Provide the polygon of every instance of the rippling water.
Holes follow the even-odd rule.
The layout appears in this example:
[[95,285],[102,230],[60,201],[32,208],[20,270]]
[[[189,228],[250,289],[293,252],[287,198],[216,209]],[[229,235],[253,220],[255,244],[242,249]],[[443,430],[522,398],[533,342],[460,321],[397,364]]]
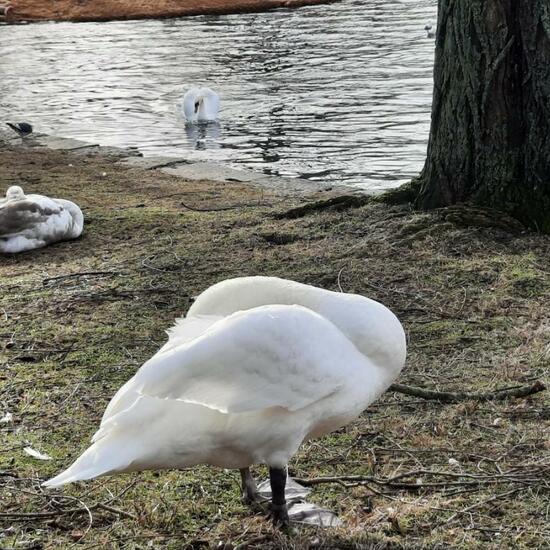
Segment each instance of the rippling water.
[[[193,17],[183,19],[77,24],[65,23],[2,27],[0,34],[0,116],[7,120],[29,120],[39,131],[117,146],[137,145],[145,155],[184,156],[191,160],[214,160],[271,173],[345,183],[363,187],[390,187],[407,180],[422,168],[429,128],[434,41],[425,37],[424,25],[435,21],[437,0],[345,0],[340,3],[256,14]],[[219,92],[221,100],[220,125],[186,128],[178,109],[185,89],[197,84],[207,85]]]

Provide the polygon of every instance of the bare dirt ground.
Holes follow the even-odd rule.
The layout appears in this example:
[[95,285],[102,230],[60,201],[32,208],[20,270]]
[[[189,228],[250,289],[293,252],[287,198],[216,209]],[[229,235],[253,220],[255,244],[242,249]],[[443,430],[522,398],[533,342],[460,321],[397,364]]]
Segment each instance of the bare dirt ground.
[[[107,158],[3,147],[0,151],[0,189],[17,182],[27,191],[68,198],[82,205],[87,222],[81,239],[0,259],[0,536],[1,548],[235,548],[538,548],[549,547],[549,400],[547,391],[526,398],[481,402],[472,398],[449,404],[388,392],[351,425],[325,438],[305,444],[290,465],[290,474],[313,484],[312,500],[339,513],[344,525],[336,529],[299,528],[283,534],[239,502],[238,473],[206,467],[103,478],[54,491],[41,490],[40,483],[68,465],[87,445],[111,396],[165,340],[164,330],[189,308],[194,296],[213,283],[234,276],[260,274],[281,276],[330,289],[364,294],[387,304],[403,321],[409,340],[409,356],[400,383],[438,390],[475,392],[529,385],[546,378],[550,359],[550,240],[485,215],[473,218],[466,208],[425,213],[413,212],[408,205],[389,205],[372,200],[289,213],[298,203],[319,201],[322,196],[302,200],[285,198],[243,185],[183,181],[157,172],[125,168]],[[27,445],[53,458],[40,461],[23,452]]]
[[211,14],[209,15],[261,11],[279,8],[291,8],[330,2],[336,0],[159,0],[155,1],[133,0],[57,0],[53,1],[35,0],[10,0],[11,9],[8,16],[9,22],[47,20],[68,21],[103,21],[121,19],[165,18],[172,17]]

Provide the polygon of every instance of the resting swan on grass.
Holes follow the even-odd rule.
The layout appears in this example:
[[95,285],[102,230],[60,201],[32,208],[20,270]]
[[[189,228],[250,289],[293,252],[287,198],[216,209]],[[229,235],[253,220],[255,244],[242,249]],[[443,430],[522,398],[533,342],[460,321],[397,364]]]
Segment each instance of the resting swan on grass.
[[304,440],[321,436],[349,423],[386,390],[402,369],[405,361],[406,345],[403,328],[393,313],[383,305],[362,296],[334,292],[274,277],[246,277],[223,281],[209,288],[198,297],[185,318],[179,319],[169,333],[169,340],[116,394],[108,405],[92,444],[68,469],[46,482],[45,486],[54,487],[107,474],[149,469],[182,468],[203,464],[241,470],[243,497],[250,502],[261,500],[248,466],[261,463],[268,465],[272,492],[271,512],[276,523],[288,524],[288,516],[285,498],[286,466]]
[[84,220],[83,215],[79,207],[71,201],[53,198],[35,194],[26,195],[20,186],[10,186],[7,191],[5,199],[0,199],[0,253],[15,253],[42,247],[55,242],[77,238],[82,233]]
[[209,122],[214,121],[218,118],[219,104],[219,97],[217,93],[207,87],[198,88],[193,86],[184,96],[183,103],[183,112],[185,117],[188,122]]

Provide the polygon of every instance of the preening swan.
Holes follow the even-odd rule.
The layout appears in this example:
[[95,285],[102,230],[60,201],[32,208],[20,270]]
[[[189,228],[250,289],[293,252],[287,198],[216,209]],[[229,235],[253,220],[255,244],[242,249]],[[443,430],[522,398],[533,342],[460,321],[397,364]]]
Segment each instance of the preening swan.
[[7,190],[5,199],[0,199],[0,253],[15,253],[42,247],[55,242],[77,238],[82,232],[84,219],[80,208],[72,202],[64,199],[56,199],[34,194],[26,195],[20,186],[12,186]]
[[203,292],[188,311],[168,332],[168,342],[117,392],[108,405],[91,445],[68,469],[46,482],[46,486],[54,487],[107,474],[149,469],[184,468],[199,464],[240,469],[245,500],[258,501],[257,489],[248,467],[262,462],[269,466],[272,495],[271,511],[276,522],[287,524],[288,518],[285,496],[286,465],[304,440],[324,435],[350,422],[386,390],[402,369],[405,361],[406,343],[403,328],[393,313],[381,304],[362,296],[334,292],[274,277],[244,277],[221,282]]
[[201,122],[214,121],[218,118],[219,104],[219,95],[208,87],[193,87],[184,95],[183,104],[183,109],[184,115],[188,122]]

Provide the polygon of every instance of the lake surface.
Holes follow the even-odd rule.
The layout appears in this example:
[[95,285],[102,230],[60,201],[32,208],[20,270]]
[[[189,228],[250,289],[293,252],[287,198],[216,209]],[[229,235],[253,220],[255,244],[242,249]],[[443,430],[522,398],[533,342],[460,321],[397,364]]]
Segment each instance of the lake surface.
[[[115,146],[138,146],[145,155],[183,156],[191,160],[210,160],[284,176],[294,176],[370,188],[390,188],[410,179],[422,169],[429,131],[434,41],[426,37],[424,25],[436,22],[437,0],[346,0],[335,4],[253,14],[196,17],[168,20],[97,23],[46,23],[35,25],[5,26],[0,29],[0,116],[3,120],[30,121],[37,131]],[[179,110],[184,91],[194,85],[208,85],[221,95],[220,124],[187,128]]]

